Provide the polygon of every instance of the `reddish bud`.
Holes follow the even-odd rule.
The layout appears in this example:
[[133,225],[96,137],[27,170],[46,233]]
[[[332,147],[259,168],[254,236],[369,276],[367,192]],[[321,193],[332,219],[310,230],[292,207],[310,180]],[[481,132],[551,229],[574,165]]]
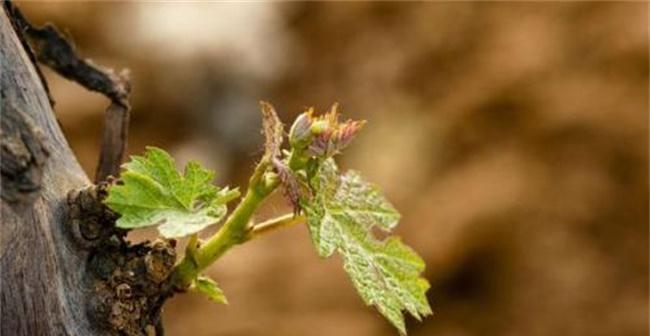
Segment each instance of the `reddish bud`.
[[311,115],[313,110],[311,109],[306,112],[299,115],[294,122],[290,130],[289,136],[289,140],[292,147],[297,148],[303,148],[307,146],[310,142],[312,137],[311,130],[312,123],[313,123]]

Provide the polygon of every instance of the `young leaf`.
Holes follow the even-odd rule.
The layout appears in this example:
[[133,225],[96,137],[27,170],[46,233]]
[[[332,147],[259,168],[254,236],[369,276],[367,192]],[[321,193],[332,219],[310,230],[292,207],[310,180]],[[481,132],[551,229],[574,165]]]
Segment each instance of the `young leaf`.
[[194,280],[192,288],[193,289],[207,296],[211,300],[218,303],[224,304],[228,304],[227,298],[221,289],[216,282],[208,277],[204,276],[199,276]]
[[119,228],[140,228],[157,225],[160,233],[167,238],[175,238],[195,233],[210,225],[218,222],[226,213],[226,202],[239,195],[238,191],[227,188],[220,190],[211,184],[215,174],[194,161],[187,164],[183,175],[176,171],[173,158],[160,148],[148,147],[144,156],[133,156],[131,162],[125,164],[121,177],[123,184],[111,185],[105,204],[111,209],[121,215],[116,224]]
[[421,258],[410,248],[404,244],[396,237],[390,237],[383,241],[377,240],[372,233],[373,226],[388,232],[397,225],[399,215],[374,186],[366,182],[355,172],[349,172],[339,177],[334,161],[330,159],[323,162],[311,182],[314,196],[301,202],[306,215],[311,236],[319,254],[323,257],[330,257],[336,250],[342,255],[345,269],[350,276],[354,285],[366,304],[375,306],[402,334],[406,334],[404,319],[402,312],[407,311],[418,320],[432,313],[425,294],[429,287],[428,282],[420,276],[425,266]]

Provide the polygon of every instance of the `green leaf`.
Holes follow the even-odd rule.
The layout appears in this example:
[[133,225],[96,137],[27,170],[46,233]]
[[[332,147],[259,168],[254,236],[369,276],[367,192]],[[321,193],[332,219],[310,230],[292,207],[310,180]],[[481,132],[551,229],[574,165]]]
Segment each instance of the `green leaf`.
[[200,276],[195,279],[191,288],[207,296],[211,300],[218,303],[224,304],[228,304],[227,298],[221,289],[215,281],[205,276]]
[[382,241],[375,238],[371,230],[375,227],[387,232],[396,226],[400,217],[397,211],[389,204],[376,187],[364,181],[357,172],[348,172],[340,177],[333,160],[329,159],[322,163],[310,182],[313,196],[302,201],[312,239],[320,256],[329,257],[336,251],[342,255],[345,269],[350,276],[354,285],[366,304],[375,306],[402,334],[406,334],[403,311],[407,311],[418,320],[432,313],[426,297],[429,286],[428,282],[420,276],[425,266],[423,260],[410,248],[404,244],[396,237],[390,237]]
[[122,184],[111,185],[105,204],[111,209],[121,215],[116,224],[119,228],[141,228],[158,225],[159,232],[166,238],[175,238],[195,233],[210,225],[217,223],[227,212],[226,203],[239,195],[238,190],[220,189],[211,184],[215,174],[195,162],[187,163],[183,176],[175,169],[174,161],[168,153],[155,147],[148,147],[144,156],[133,156],[131,161],[123,166],[125,170],[121,176]]

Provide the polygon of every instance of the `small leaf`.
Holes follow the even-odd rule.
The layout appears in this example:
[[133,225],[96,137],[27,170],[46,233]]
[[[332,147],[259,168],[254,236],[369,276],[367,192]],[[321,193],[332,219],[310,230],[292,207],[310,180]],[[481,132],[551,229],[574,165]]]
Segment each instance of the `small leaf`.
[[390,237],[383,241],[374,237],[372,229],[376,227],[388,232],[396,226],[400,217],[396,210],[388,203],[375,186],[364,181],[357,172],[349,172],[340,177],[332,158],[322,162],[311,182],[313,196],[308,199],[302,199],[301,204],[307,216],[308,226],[314,243],[320,256],[329,257],[336,251],[342,255],[345,269],[351,278],[354,285],[366,304],[375,306],[402,334],[406,334],[403,311],[407,311],[418,320],[432,313],[425,294],[430,284],[420,276],[425,266],[421,258],[410,248],[404,244],[396,237]]
[[217,303],[228,304],[227,298],[221,289],[216,282],[208,277],[204,276],[199,276],[194,280],[192,288],[193,289],[207,296],[211,300]]
[[187,164],[183,175],[176,171],[173,159],[163,150],[149,146],[144,156],[133,156],[131,161],[125,164],[121,179],[123,183],[111,186],[105,204],[111,209],[121,215],[116,224],[119,228],[140,228],[158,225],[158,229],[165,238],[175,238],[195,233],[210,225],[217,223],[226,213],[226,202],[238,195],[238,191],[226,189],[220,190],[211,183],[215,174],[194,161]]

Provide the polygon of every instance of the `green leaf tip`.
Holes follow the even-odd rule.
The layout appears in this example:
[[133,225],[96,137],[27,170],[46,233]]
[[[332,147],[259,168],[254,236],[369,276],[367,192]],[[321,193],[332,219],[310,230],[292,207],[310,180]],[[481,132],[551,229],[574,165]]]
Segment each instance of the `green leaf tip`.
[[238,190],[220,189],[211,184],[215,173],[194,162],[187,163],[182,174],[176,170],[173,158],[164,150],[154,147],[147,147],[144,156],[132,156],[131,161],[123,165],[124,170],[121,176],[122,183],[110,186],[108,196],[104,202],[112,210],[121,215],[116,224],[119,228],[140,228],[156,226],[164,238],[176,238],[195,233],[221,220],[227,211],[226,203],[239,195]]
[[392,236],[382,241],[374,237],[372,230],[375,227],[388,232],[397,225],[400,215],[381,194],[375,186],[363,180],[357,172],[348,172],[340,176],[332,158],[321,163],[319,170],[309,182],[314,196],[302,200],[301,204],[305,212],[311,236],[319,255],[326,258],[337,252],[343,256],[344,268],[349,275],[355,287],[366,304],[375,306],[402,334],[406,334],[403,312],[408,312],[418,320],[432,313],[425,294],[430,285],[421,275],[425,267],[423,260],[397,237]]
[[215,281],[205,276],[198,276],[194,281],[190,288],[201,293],[207,296],[211,300],[217,303],[224,304],[229,304],[226,297],[222,290]]

